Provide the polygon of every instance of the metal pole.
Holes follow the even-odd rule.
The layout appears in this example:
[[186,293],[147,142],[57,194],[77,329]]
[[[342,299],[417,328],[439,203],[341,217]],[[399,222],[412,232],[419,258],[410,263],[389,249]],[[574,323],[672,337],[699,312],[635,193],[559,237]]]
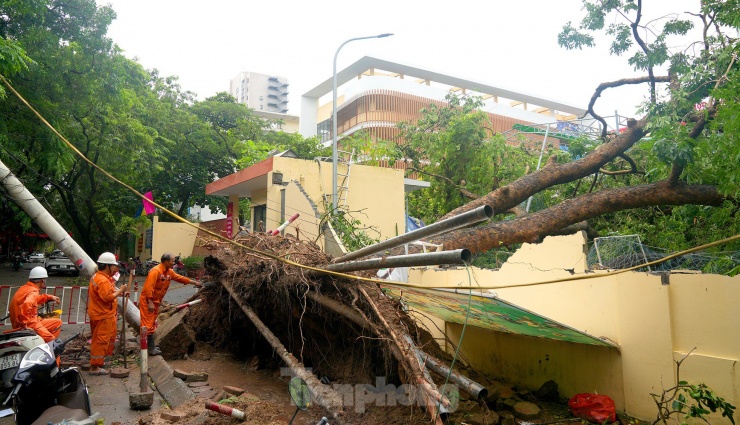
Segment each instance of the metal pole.
[[406,267],[427,266],[447,264],[469,264],[472,260],[472,253],[467,249],[457,249],[459,250],[404,255],[374,258],[366,260],[331,264],[325,267],[327,270],[339,272],[347,272],[361,270],[368,270],[384,268]]
[[451,381],[459,386],[466,392],[478,400],[484,400],[488,393],[488,390],[478,383],[468,378],[449,368],[446,364],[417,348],[417,353],[421,355],[425,361],[426,365],[431,369],[442,376],[449,376],[450,381]]
[[[544,136],[540,154],[537,166],[537,170],[539,170],[541,165],[541,163],[543,156],[545,147],[549,132],[550,125],[548,124],[547,123],[545,136]],[[526,211],[528,214],[530,207],[533,196],[529,196],[526,207]]]
[[343,46],[353,41],[374,38],[382,38],[392,36],[392,33],[385,33],[378,35],[352,38],[342,43],[337,50],[334,56],[333,65],[333,92],[332,115],[332,184],[332,214],[337,208],[337,181],[338,163],[337,142],[338,138],[337,131],[337,78],[336,65],[338,55]]
[[493,216],[493,208],[488,205],[484,205],[475,209],[415,230],[360,249],[333,260],[332,263],[339,263],[349,261],[376,253],[427,237],[436,235],[462,227],[480,222],[489,219]]

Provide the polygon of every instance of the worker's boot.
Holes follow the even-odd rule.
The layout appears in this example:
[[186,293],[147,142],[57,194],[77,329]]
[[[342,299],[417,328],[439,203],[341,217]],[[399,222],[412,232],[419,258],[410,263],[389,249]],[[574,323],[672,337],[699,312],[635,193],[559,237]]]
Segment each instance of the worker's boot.
[[147,337],[148,355],[151,356],[159,356],[161,355],[161,351],[159,347],[155,346],[154,340],[154,336],[152,335],[148,335]]

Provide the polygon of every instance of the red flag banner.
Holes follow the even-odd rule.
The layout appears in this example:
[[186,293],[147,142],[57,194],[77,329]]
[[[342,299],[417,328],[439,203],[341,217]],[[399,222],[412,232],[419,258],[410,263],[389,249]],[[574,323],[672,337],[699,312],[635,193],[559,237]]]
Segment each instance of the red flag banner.
[[156,209],[154,205],[149,201],[153,201],[153,195],[152,191],[150,191],[146,193],[145,192],[144,197],[148,199],[146,199],[142,200],[144,209],[144,213],[147,215],[154,213]]

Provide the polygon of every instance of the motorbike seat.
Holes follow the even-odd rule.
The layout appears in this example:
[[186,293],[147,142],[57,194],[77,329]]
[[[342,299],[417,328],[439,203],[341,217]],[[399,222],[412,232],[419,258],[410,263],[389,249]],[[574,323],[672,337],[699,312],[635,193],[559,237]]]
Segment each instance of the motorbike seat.
[[89,417],[88,413],[81,409],[73,409],[60,405],[56,405],[45,410],[37,420],[32,423],[32,425],[46,425],[49,423],[55,424],[63,422],[65,419],[67,422],[74,421],[81,421]]
[[12,329],[4,331],[5,332],[0,333],[0,343],[14,338],[30,336],[34,336],[37,334],[33,330],[29,329],[21,328],[15,328],[17,329]]

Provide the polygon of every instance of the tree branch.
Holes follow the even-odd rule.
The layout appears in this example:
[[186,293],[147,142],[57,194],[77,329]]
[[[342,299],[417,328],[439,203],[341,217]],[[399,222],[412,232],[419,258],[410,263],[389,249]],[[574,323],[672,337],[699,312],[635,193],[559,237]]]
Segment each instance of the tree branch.
[[562,229],[591,218],[614,212],[657,205],[685,205],[690,204],[716,206],[721,205],[727,198],[720,193],[714,185],[688,185],[681,182],[671,185],[664,181],[658,183],[599,191],[568,200],[547,209],[528,214],[524,217],[502,222],[495,222],[482,226],[457,230],[431,239],[433,243],[443,244],[445,250],[466,248],[475,253],[484,252],[497,247],[521,243],[535,243],[540,241],[546,236],[558,233]]
[[595,150],[578,160],[562,164],[552,165],[526,175],[503,187],[499,188],[444,215],[441,219],[448,218],[484,205],[492,205],[496,211],[507,211],[540,191],[555,185],[571,182],[596,173],[599,169],[631,147],[645,135],[646,118],[643,118],[626,131],[615,138],[612,142],[598,146]]
[[410,167],[406,169],[409,170],[424,174],[443,180],[454,187],[459,190],[462,195],[467,198],[473,200],[480,198],[480,196],[476,194],[469,191],[463,187],[455,183],[450,179],[448,177],[428,172],[422,170],[414,167]]

